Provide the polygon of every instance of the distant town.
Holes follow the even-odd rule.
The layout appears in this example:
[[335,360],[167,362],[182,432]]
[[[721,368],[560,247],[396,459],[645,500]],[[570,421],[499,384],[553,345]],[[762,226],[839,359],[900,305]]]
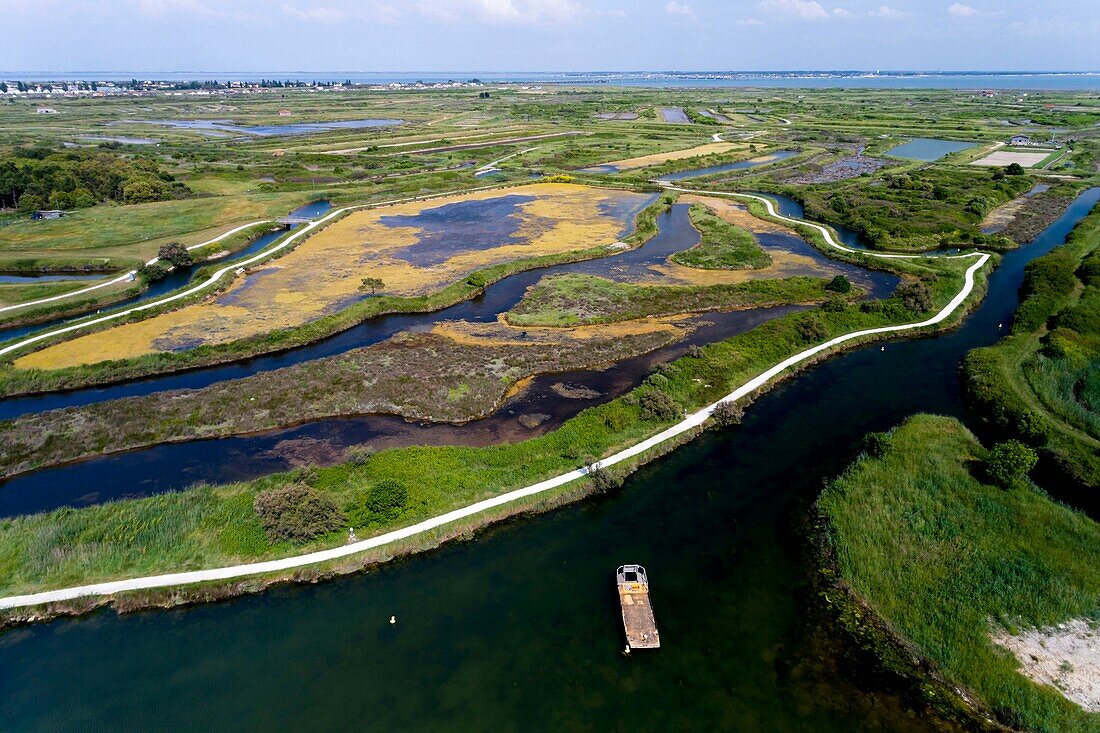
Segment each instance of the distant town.
[[378,90],[434,90],[481,87],[484,83],[478,79],[462,81],[454,80],[429,82],[421,81],[361,84],[346,80],[342,82],[263,79],[256,81],[224,81],[211,80],[183,82],[175,81],[141,80],[135,78],[128,81],[53,80],[47,81],[0,81],[0,97],[11,99],[34,99],[156,95],[175,96],[209,96],[266,93],[286,89],[303,89],[326,92],[357,89]]

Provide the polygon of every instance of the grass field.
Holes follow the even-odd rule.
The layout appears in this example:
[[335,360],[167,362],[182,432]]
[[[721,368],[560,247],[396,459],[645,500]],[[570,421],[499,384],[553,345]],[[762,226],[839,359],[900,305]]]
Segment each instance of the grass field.
[[692,223],[701,235],[700,243],[688,250],[674,254],[670,259],[674,263],[689,267],[716,270],[761,269],[770,266],[773,260],[757,243],[752,232],[737,227],[704,205],[695,203],[690,210]]
[[876,455],[863,455],[824,491],[817,506],[827,522],[829,542],[841,580],[952,683],[973,691],[998,721],[1015,729],[1072,732],[1096,731],[1098,721],[1051,686],[1037,686],[1020,673],[1016,659],[992,642],[992,634],[1018,635],[1028,629],[1048,627],[1078,618],[1100,622],[1100,525],[1083,515],[1054,502],[1039,490],[1029,487],[1005,490],[976,479],[975,463],[986,451],[960,423],[948,417],[916,416],[891,432]]

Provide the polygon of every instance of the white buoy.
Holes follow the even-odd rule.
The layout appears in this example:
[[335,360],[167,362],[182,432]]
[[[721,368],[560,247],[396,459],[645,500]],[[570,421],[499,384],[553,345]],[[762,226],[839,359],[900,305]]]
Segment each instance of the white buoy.
[[885,351],[885,347],[883,345],[881,348],[880,346],[880,351],[884,352]]
[[393,615],[390,616],[389,622],[391,625],[396,624],[396,617]]

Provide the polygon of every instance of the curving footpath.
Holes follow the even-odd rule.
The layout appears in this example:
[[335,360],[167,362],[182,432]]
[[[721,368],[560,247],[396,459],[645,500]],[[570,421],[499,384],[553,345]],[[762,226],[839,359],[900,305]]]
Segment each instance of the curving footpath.
[[[84,294],[114,284],[130,280],[137,274],[137,270],[131,270],[111,280],[78,290],[36,300],[0,307],[1,312],[47,303]],[[232,235],[251,227],[271,222],[268,220],[261,220],[240,226],[230,230],[208,241],[185,247],[189,251],[198,249],[223,240]],[[155,257],[144,264],[151,265],[159,261],[159,257]]]
[[[544,493],[586,476],[592,467],[582,467],[540,482],[471,504],[410,526],[340,547],[274,560],[211,569],[150,576],[73,587],[30,594],[0,598],[0,609],[13,609],[94,596],[108,596],[129,591],[173,587],[205,582],[230,580],[268,573],[280,572],[339,559],[414,537],[481,512]],[[966,271],[964,286],[947,305],[931,318],[915,323],[866,329],[839,336],[789,357],[745,383],[721,399],[689,415],[685,419],[657,434],[598,462],[599,468],[611,466],[634,457],[703,425],[721,403],[735,401],[751,394],[788,369],[808,360],[829,349],[862,337],[920,329],[943,322],[962,305],[975,288],[976,274],[990,259],[989,253],[972,252],[948,257],[977,259]],[[722,193],[764,202],[773,217],[797,224],[808,226],[822,233],[827,243],[840,250],[851,252],[859,251],[840,245],[825,226],[777,215],[771,200],[750,194]],[[870,256],[916,258],[922,255],[896,255],[862,252]]]
[[[46,339],[124,317],[182,299],[206,289],[218,281],[226,274],[254,264],[283,249],[322,224],[349,211],[433,199],[463,193],[492,190],[500,185],[479,187],[457,192],[450,192],[412,197],[376,203],[350,206],[334,210],[322,218],[311,222],[279,243],[247,259],[231,263],[213,273],[207,280],[170,296],[95,318],[34,335],[0,349],[1,356]],[[192,249],[215,242],[241,229],[237,229],[208,242],[187,248]],[[156,262],[155,257],[149,264]]]

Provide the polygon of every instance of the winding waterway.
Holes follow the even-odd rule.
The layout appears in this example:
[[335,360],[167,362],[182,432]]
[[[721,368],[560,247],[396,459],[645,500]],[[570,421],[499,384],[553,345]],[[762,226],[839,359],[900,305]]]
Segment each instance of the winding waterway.
[[[247,479],[285,469],[304,459],[317,463],[334,462],[350,446],[368,446],[374,449],[404,445],[482,445],[531,437],[552,430],[585,408],[613,398],[636,386],[658,364],[681,356],[689,347],[725,339],[796,309],[788,306],[701,314],[693,319],[694,330],[687,338],[663,348],[603,368],[539,375],[527,388],[486,417],[463,426],[407,422],[398,417],[378,415],[332,418],[261,434],[168,444],[106,456],[18,476],[0,483],[0,517],[45,511],[64,506],[79,506],[182,489],[200,482],[215,483]],[[655,275],[652,266],[664,264],[670,255],[695,245],[700,240],[683,203],[658,217],[658,233],[642,247],[618,255],[521,273],[495,283],[481,297],[437,312],[377,318],[319,343],[279,355],[216,368],[109,387],[0,402],[0,414],[6,416],[41,409],[83,404],[118,396],[150,393],[184,381],[190,386],[206,386],[225,374],[240,376],[339,353],[381,341],[403,330],[424,330],[444,321],[492,322],[517,304],[528,287],[546,275],[573,271],[626,281]],[[803,270],[784,274],[844,275],[867,290],[870,297],[885,297],[897,283],[897,277],[830,260],[797,237],[768,233],[757,236],[768,251],[800,255],[811,263]],[[551,389],[558,382],[590,389],[596,396],[587,399],[565,398]],[[517,421],[521,415],[544,415],[537,429],[526,428]]]
[[[233,602],[119,617],[109,612],[20,629],[0,637],[0,729],[17,731],[110,730],[330,731],[336,729],[383,731],[661,731],[684,730],[823,731],[932,730],[874,681],[820,653],[822,632],[807,610],[798,520],[827,479],[851,461],[863,433],[886,428],[918,410],[963,416],[956,367],[967,350],[994,342],[1011,320],[1025,263],[1055,247],[1100,198],[1100,189],[1091,189],[1029,246],[1007,254],[990,278],[987,297],[957,330],[938,336],[867,347],[839,356],[780,385],[756,401],[739,428],[705,435],[637,473],[614,495],[493,528],[478,537],[336,582],[281,588]],[[623,562],[640,562],[648,567],[663,649],[654,654],[623,657],[611,573]]]

